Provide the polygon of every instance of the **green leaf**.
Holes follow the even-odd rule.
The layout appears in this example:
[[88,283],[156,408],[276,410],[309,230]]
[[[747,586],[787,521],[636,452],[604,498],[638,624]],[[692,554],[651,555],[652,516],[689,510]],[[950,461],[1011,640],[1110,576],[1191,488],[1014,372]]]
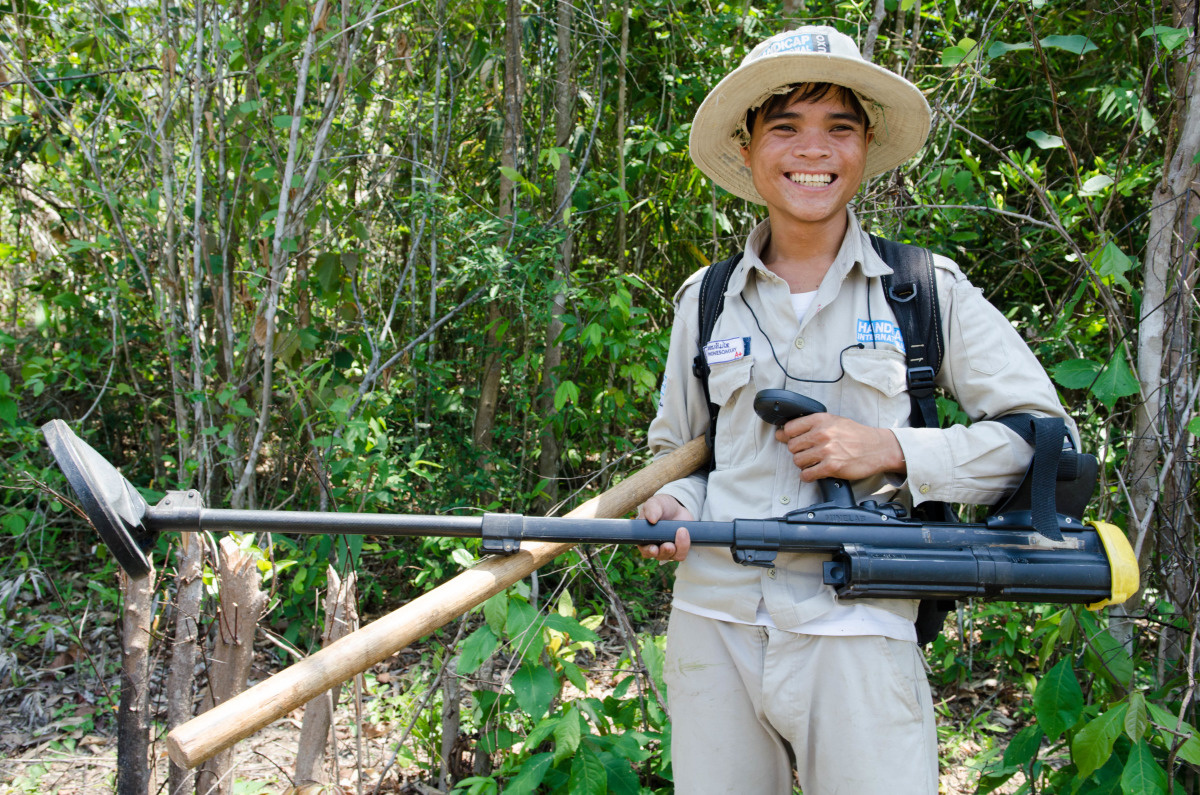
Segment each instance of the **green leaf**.
[[540,656],[545,644],[542,628],[542,618],[534,608],[524,601],[514,600],[510,602],[506,624],[507,633],[517,647],[517,653],[527,660],[535,660]]
[[324,295],[337,295],[340,291],[342,272],[342,258],[338,253],[330,252],[324,252],[317,257],[315,265],[316,275]]
[[1058,136],[1049,134],[1039,130],[1034,130],[1026,133],[1026,137],[1033,141],[1040,149],[1062,148],[1064,144],[1062,138]]
[[1194,436],[1200,436],[1200,414],[1199,416],[1194,417],[1188,422],[1187,427],[1188,432]]
[[553,753],[540,753],[532,756],[523,762],[517,774],[507,782],[503,789],[505,795],[532,795],[542,782],[545,774],[553,762]]
[[1040,727],[1036,724],[1032,724],[1020,730],[1014,737],[1004,751],[1003,762],[1006,767],[1024,767],[1037,757],[1044,735]]
[[524,749],[529,750],[536,749],[546,738],[552,734],[563,718],[561,715],[555,715],[544,719],[537,724],[534,729],[530,731],[525,740],[524,745]]
[[639,795],[641,790],[639,781],[629,759],[613,753],[601,753],[600,757],[604,765],[607,776],[608,791],[617,795]]
[[1102,174],[1091,178],[1087,180],[1081,185],[1082,195],[1096,195],[1114,183],[1113,178]]
[[1177,758],[1181,759],[1191,764],[1200,766],[1200,740],[1194,732],[1183,744],[1179,749],[1177,753]]
[[1166,747],[1173,747],[1179,740],[1177,732],[1187,736],[1177,753],[1178,758],[1195,765],[1200,765],[1200,739],[1194,726],[1185,721],[1180,721],[1178,717],[1159,705],[1152,702],[1147,702],[1146,706],[1154,722],[1160,727],[1158,731]]
[[555,394],[554,403],[555,411],[561,411],[568,402],[573,403],[577,403],[579,398],[580,391],[578,386],[572,381],[568,380],[564,380],[558,387]]
[[11,426],[15,425],[18,414],[18,407],[16,402],[10,397],[0,397],[0,421],[2,421],[7,425]]
[[499,169],[502,175],[515,184],[521,184],[524,180],[521,174],[517,170],[510,167],[501,166]]
[[512,730],[504,728],[497,728],[493,726],[485,732],[481,732],[478,742],[478,747],[485,753],[492,754],[499,750],[510,748],[520,739]]
[[966,60],[968,51],[959,46],[952,46],[943,50],[941,58],[941,66],[955,66]]
[[78,295],[74,293],[63,292],[52,297],[51,302],[56,305],[63,308],[79,308],[83,306],[82,298]]
[[608,790],[607,775],[604,765],[595,751],[587,745],[582,745],[572,761],[568,789],[569,795],[606,795]]
[[1122,791],[1128,795],[1155,795],[1166,792],[1167,778],[1165,771],[1157,764],[1148,745],[1144,742],[1138,742],[1131,750],[1121,777]]
[[1120,284],[1128,292],[1132,293],[1133,289],[1125,274],[1134,267],[1134,261],[1124,254],[1114,242],[1110,241],[1093,256],[1092,263],[1098,274],[1103,278]]
[[291,129],[293,117],[290,115],[278,115],[273,117],[272,122],[275,127],[283,129]]
[[1063,362],[1054,368],[1053,377],[1056,382],[1069,389],[1083,389],[1090,388],[1102,366],[1096,362],[1084,359],[1074,359]]
[[996,41],[990,46],[987,53],[989,59],[994,59],[1014,51],[1032,50],[1034,46],[1032,41],[1022,42],[1012,44]]
[[496,649],[499,641],[488,626],[483,626],[471,634],[462,644],[457,670],[459,675],[466,675],[474,672]]
[[1083,704],[1083,694],[1069,660],[1063,660],[1052,668],[1037,685],[1033,698],[1034,709],[1040,725],[1050,742],[1055,742],[1062,733],[1075,724],[1082,712]]
[[1079,779],[1085,779],[1107,762],[1112,754],[1114,742],[1122,730],[1127,704],[1122,703],[1112,708],[1089,722],[1075,734],[1071,742],[1071,753],[1079,772]]
[[582,735],[579,712],[573,707],[554,728],[555,747],[554,758],[556,763],[575,754],[580,744]]
[[563,671],[567,678],[577,689],[586,694],[588,691],[588,684],[579,667],[567,659],[559,661],[563,667]]
[[1041,45],[1046,48],[1058,48],[1080,55],[1099,49],[1088,37],[1081,35],[1051,35],[1040,40]]
[[546,627],[563,633],[569,636],[572,641],[586,641],[595,642],[599,641],[599,636],[575,619],[556,613],[547,615],[545,623]]
[[1117,350],[1109,364],[1101,373],[1092,387],[1093,394],[1111,410],[1119,398],[1139,393],[1139,384],[1132,372],[1122,351]]
[[552,702],[559,692],[560,684],[555,674],[544,666],[525,662],[513,676],[510,683],[519,706],[533,719],[538,720],[546,716]]
[[1182,44],[1186,41],[1190,33],[1189,29],[1160,25],[1149,28],[1141,34],[1141,37],[1157,37],[1161,45],[1168,51],[1172,51]]
[[665,661],[664,653],[652,639],[646,637],[642,644],[642,658],[647,668],[647,672],[661,692],[666,689],[663,679],[663,669]]
[[1132,659],[1122,644],[1106,631],[1102,631],[1095,634],[1086,648],[1085,658],[1089,669],[1123,687],[1128,687],[1134,674],[1134,667]]
[[483,612],[488,625],[497,637],[502,636],[505,630],[509,598],[507,592],[503,591],[494,595],[484,602]]
[[1128,708],[1124,720],[1124,730],[1127,736],[1135,743],[1141,741],[1146,734],[1149,724],[1149,719],[1144,695],[1139,691],[1135,691],[1128,697]]

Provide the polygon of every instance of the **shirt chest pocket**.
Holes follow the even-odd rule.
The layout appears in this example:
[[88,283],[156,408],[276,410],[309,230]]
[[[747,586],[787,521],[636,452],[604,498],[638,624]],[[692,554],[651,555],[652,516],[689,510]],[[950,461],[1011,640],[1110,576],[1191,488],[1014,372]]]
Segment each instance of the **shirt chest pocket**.
[[842,381],[840,414],[863,424],[881,428],[909,426],[910,401],[906,383],[906,360],[904,354],[894,350],[865,348],[845,350],[843,362],[846,378]]
[[712,365],[709,377],[709,393],[711,402],[720,408],[714,445],[717,469],[725,469],[742,463],[752,458],[757,446],[755,435],[747,430],[756,427],[747,423],[761,423],[753,413],[753,398],[755,390],[753,384],[754,357],[746,356],[730,362]]

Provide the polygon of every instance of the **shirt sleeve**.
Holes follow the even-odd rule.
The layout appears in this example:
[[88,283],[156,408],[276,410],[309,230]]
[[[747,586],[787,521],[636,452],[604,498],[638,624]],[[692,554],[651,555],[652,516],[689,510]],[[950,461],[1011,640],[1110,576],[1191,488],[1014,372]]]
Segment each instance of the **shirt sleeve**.
[[[657,413],[649,427],[648,444],[655,459],[668,454],[706,432],[709,424],[709,412],[700,381],[692,374],[692,362],[696,353],[698,319],[699,271],[685,282],[676,297],[676,309]],[[685,478],[667,484],[657,492],[674,497],[696,518],[700,519],[707,492],[707,471],[703,469]]]
[[1078,437],[1074,422],[1063,409],[1056,390],[1042,366],[1009,321],[967,279],[952,261],[935,255],[945,350],[937,383],[957,400],[972,423],[945,428],[894,428],[907,464],[907,486],[915,505],[930,500],[972,504],[992,505],[1018,484],[1032,457],[1032,448],[1014,432],[990,419],[1017,413],[1062,417],[1078,450]]

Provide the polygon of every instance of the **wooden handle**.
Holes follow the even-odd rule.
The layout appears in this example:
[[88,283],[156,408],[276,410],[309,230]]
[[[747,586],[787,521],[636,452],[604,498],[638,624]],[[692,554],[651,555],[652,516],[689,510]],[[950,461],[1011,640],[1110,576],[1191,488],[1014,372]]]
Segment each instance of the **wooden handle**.
[[[183,768],[193,768],[327,690],[346,681],[449,622],[575,546],[571,543],[523,542],[519,552],[510,556],[489,558],[389,614],[340,639],[247,690],[175,728],[166,738],[170,759]],[[567,514],[567,518],[621,518],[666,484],[691,474],[708,459],[708,450],[702,436],[665,456]]]

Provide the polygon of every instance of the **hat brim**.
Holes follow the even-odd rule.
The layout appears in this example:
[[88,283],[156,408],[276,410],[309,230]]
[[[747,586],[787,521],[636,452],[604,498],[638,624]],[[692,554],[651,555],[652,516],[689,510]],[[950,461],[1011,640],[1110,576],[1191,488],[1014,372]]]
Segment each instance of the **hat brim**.
[[782,53],[765,57],[739,68],[724,78],[707,96],[695,115],[689,141],[690,155],[697,166],[718,185],[733,194],[758,204],[766,204],[754,186],[750,170],[745,165],[735,132],[751,105],[778,88],[792,84],[825,82],[849,88],[862,100],[872,122],[874,135],[865,162],[864,179],[894,168],[912,157],[923,146],[930,128],[930,107],[921,92],[909,81],[883,68],[857,58],[821,53]]

